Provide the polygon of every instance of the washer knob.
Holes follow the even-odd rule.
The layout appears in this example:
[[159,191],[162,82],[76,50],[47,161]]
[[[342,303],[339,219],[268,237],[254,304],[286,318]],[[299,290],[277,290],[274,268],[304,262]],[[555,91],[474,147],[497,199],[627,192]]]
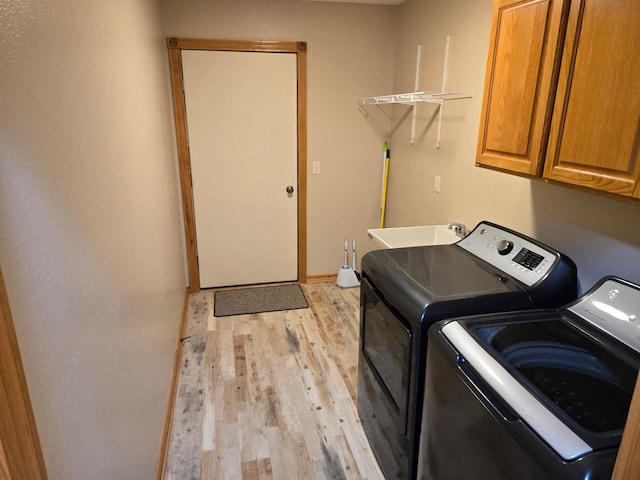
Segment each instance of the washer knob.
[[513,242],[506,240],[501,240],[497,245],[497,250],[500,255],[506,255],[512,251],[514,245]]

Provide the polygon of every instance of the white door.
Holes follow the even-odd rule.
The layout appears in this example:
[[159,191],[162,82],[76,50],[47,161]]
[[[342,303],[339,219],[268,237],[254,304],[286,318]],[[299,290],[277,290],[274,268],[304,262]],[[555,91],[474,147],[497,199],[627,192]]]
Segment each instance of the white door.
[[191,163],[200,282],[201,288],[297,280],[298,271],[297,218],[297,79],[295,54],[278,53],[183,50],[182,55],[188,136]]

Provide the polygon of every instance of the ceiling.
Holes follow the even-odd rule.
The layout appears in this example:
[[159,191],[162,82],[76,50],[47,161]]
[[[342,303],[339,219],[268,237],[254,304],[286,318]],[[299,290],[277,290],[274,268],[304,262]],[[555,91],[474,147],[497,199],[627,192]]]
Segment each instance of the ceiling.
[[308,1],[318,1],[331,2],[352,3],[380,4],[397,5],[402,3],[406,0],[305,0]]

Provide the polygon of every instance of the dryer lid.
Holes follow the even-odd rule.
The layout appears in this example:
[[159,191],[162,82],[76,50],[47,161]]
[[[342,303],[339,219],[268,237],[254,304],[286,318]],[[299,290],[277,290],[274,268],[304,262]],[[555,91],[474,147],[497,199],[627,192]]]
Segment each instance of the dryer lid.
[[429,324],[443,318],[467,314],[530,308],[532,301],[523,286],[507,278],[503,278],[487,264],[469,254],[456,245],[435,245],[437,246],[414,247],[374,251],[366,254],[362,261],[363,277],[369,281],[382,296],[408,320],[412,322],[420,322],[428,311]]

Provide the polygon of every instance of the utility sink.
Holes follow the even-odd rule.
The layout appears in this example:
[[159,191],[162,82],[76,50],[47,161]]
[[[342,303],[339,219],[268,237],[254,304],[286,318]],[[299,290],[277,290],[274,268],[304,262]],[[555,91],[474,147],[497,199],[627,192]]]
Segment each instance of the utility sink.
[[456,235],[454,231],[449,229],[447,225],[429,225],[425,226],[416,226],[392,228],[372,229],[368,229],[368,235],[372,242],[375,249],[382,249],[406,247],[436,245],[451,244],[456,242],[461,239]]

